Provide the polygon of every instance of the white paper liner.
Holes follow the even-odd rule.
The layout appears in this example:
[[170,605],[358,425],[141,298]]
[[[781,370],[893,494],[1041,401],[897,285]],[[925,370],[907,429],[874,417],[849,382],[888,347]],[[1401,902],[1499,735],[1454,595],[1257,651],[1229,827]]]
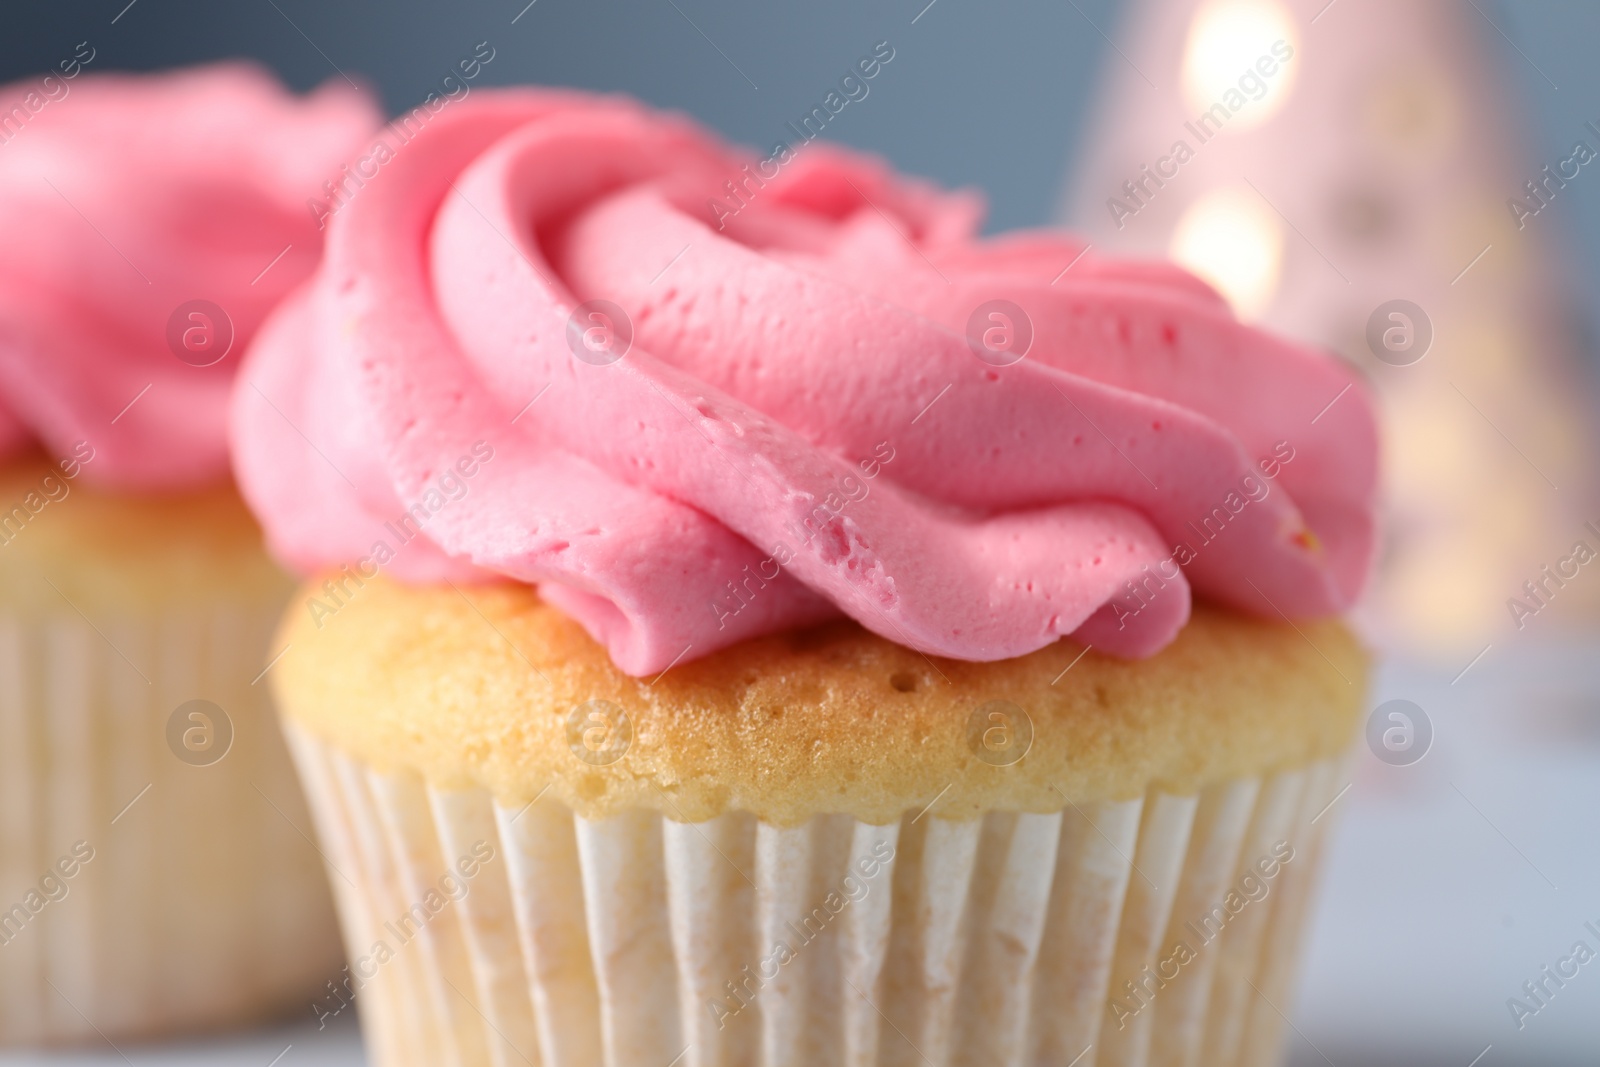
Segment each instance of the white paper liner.
[[[333,866],[350,955],[362,963],[356,995],[373,1067],[530,1064],[545,1067],[909,1067],[1131,1064],[1270,1064],[1278,1059],[1295,952],[1322,828],[1311,822],[1341,785],[1336,762],[1226,783],[1185,798],[1155,791],[1143,799],[1069,806],[1054,814],[993,813],[964,823],[911,813],[887,828],[826,815],[798,828],[775,828],[741,812],[690,825],[645,810],[591,822],[547,798],[508,809],[478,790],[443,792],[410,775],[382,775],[292,724],[285,726]],[[390,920],[416,906],[462,859],[491,849],[493,854],[401,944]],[[1156,970],[1185,939],[1193,956],[1156,989]],[[1127,991],[1141,980],[1149,992],[1141,1003]]]
[[[0,1045],[96,1042],[229,1026],[300,1010],[341,967],[334,917],[304,802],[262,683],[254,686],[280,608],[274,604],[217,604],[142,618],[82,615],[63,602],[60,612],[37,618],[0,612],[0,923],[0,999]],[[233,743],[222,760],[205,767],[181,762],[166,745],[168,718],[180,704],[206,699],[223,708],[234,728]],[[58,866],[81,841],[94,853],[70,878],[59,878]]]

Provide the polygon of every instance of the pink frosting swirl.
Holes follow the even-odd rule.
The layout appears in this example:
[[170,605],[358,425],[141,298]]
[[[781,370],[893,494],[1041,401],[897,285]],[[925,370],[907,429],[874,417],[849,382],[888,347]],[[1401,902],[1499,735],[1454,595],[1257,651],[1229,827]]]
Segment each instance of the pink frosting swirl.
[[[37,443],[59,457],[87,441],[95,459],[82,467],[85,479],[128,490],[153,490],[196,485],[227,477],[227,398],[247,340],[274,305],[314,270],[323,244],[316,215],[307,205],[381,121],[368,97],[339,82],[298,100],[260,69],[229,64],[160,75],[57,75],[0,88],[0,391],[0,455]],[[231,320],[233,350],[211,366],[192,365],[210,357],[179,358],[169,341],[169,322],[182,305],[207,300]],[[228,324],[207,311],[201,319],[178,315],[194,344],[212,344],[219,355]]]
[[[235,396],[235,454],[241,482],[281,556],[302,568],[355,563],[311,610],[333,611],[379,568],[416,581],[501,575],[532,583],[604,643],[621,670],[644,676],[751,636],[844,613],[887,638],[930,654],[982,661],[1018,656],[1071,634],[1115,655],[1146,656],[1169,642],[1188,617],[1191,590],[1263,616],[1312,616],[1342,611],[1359,595],[1373,555],[1376,436],[1369,392],[1339,361],[1239,324],[1212,290],[1171,266],[1100,259],[1071,237],[1034,232],[981,241],[976,200],[896,177],[878,162],[816,144],[759,165],[688,123],[617,99],[529,91],[482,94],[442,114],[383,164],[332,221],[325,268],[263,328]],[[1025,358],[1013,363],[968,338],[972,312],[991,300],[1012,301],[1024,314],[978,321],[1032,330]],[[597,358],[589,300],[613,302],[609,325],[632,341],[619,360]]]

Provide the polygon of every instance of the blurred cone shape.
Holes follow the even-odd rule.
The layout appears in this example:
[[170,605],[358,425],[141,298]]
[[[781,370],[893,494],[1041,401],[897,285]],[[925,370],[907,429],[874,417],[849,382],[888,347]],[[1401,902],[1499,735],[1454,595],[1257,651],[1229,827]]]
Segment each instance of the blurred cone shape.
[[[1425,655],[1465,656],[1520,635],[1509,598],[1535,605],[1524,588],[1584,542],[1600,552],[1600,509],[1594,489],[1593,390],[1584,362],[1588,346],[1559,255],[1562,183],[1600,182],[1600,164],[1585,166],[1574,144],[1552,160],[1535,160],[1518,138],[1489,12],[1450,0],[1308,0],[1133,0],[1107,67],[1082,166],[1064,200],[1063,219],[1102,249],[1171,256],[1218,287],[1243,318],[1339,352],[1369,374],[1383,399],[1387,543],[1364,621],[1384,639]],[[1600,573],[1582,575],[1559,586],[1546,580],[1537,618],[1522,617],[1526,630],[1597,613]],[[1571,137],[1600,154],[1600,131],[1581,127]]]

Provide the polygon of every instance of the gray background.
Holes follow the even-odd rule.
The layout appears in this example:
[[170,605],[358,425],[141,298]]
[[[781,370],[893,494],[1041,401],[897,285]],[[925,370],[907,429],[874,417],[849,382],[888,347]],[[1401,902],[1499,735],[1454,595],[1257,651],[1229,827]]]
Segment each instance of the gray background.
[[[512,25],[525,0],[134,0],[50,3],[34,0],[25,9],[8,4],[0,34],[0,82],[46,71],[86,38],[99,50],[92,68],[148,70],[233,56],[255,56],[297,88],[308,88],[341,71],[378,89],[390,113],[413,105],[479,41],[488,41],[498,53],[478,84],[547,83],[631,93],[658,105],[682,109],[743,142],[767,147],[785,123],[809,109],[872,42],[888,39],[898,53],[863,103],[849,106],[827,136],[881,153],[904,170],[988,191],[995,229],[1049,221],[1105,57],[1116,60],[1101,33],[1115,36],[1121,4],[1113,0],[938,0],[924,12],[925,0],[538,0]],[[1505,78],[1507,93],[1529,105],[1533,146],[1545,157],[1587,119],[1600,119],[1600,69],[1591,52],[1600,28],[1600,5],[1590,0],[1538,0],[1522,3],[1475,1],[1560,89],[1556,90],[1482,19],[1481,28],[1506,52],[1502,68],[1485,76]],[[1600,188],[1575,190],[1566,204],[1592,235],[1600,225]]]
[[391,114],[415,104],[481,40],[497,54],[476,84],[546,83],[629,93],[655,104],[684,110],[741,142],[764,147],[784,135],[783,124],[809,111],[872,43],[888,39],[897,53],[861,103],[851,105],[829,126],[828,137],[883,153],[901,168],[952,184],[978,184],[990,194],[996,225],[1009,227],[1048,219],[1070,147],[1077,139],[1106,44],[1086,17],[1110,34],[1117,15],[1111,0],[1058,0],[939,0],[913,25],[926,0],[809,0],[784,4],[756,0],[539,0],[512,24],[528,0],[139,0],[111,25],[128,0],[49,4],[36,0],[24,16],[8,11],[0,27],[0,82],[45,71],[86,37],[100,52],[90,70],[155,69],[233,56],[256,56],[302,90],[342,72],[376,87]]
[[[768,0],[538,0],[524,11],[525,0],[159,0],[70,2],[9,3],[0,30],[0,83],[46,71],[86,38],[99,52],[91,70],[148,70],[237,56],[254,56],[301,90],[342,73],[376,88],[390,114],[414,105],[481,40],[497,51],[477,85],[533,82],[628,92],[660,106],[682,109],[739,141],[764,148],[783,135],[783,124],[814,106],[852,62],[878,40],[889,40],[897,54],[864,101],[851,105],[828,129],[828,137],[882,154],[903,170],[985,190],[991,205],[991,230],[1051,222],[1102,69],[1119,26],[1120,0],[934,0],[811,0],[781,4]],[[1501,49],[1502,63],[1484,76],[1498,80],[1529,117],[1528,141],[1540,160],[1551,159],[1586,119],[1600,120],[1600,65],[1591,53],[1600,31],[1600,5],[1591,0],[1475,0],[1482,32]],[[1553,207],[1571,232],[1576,285],[1592,308],[1600,306],[1600,183],[1577,184]]]

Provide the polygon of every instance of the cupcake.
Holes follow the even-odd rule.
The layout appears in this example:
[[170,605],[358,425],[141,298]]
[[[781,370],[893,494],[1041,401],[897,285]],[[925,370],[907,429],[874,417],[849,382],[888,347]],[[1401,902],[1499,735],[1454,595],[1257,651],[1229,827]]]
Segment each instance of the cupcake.
[[256,1020],[306,1003],[341,965],[330,899],[294,774],[259,676],[291,583],[264,553],[260,531],[231,484],[226,429],[229,390],[244,346],[274,304],[313,271],[322,243],[314,205],[339,164],[378,124],[366,97],[338,85],[297,100],[258,70],[225,65],[157,77],[88,74],[94,50],[86,46],[56,74],[0,90],[0,404],[0,947],[0,1044],[33,1044],[148,1036]]
[[234,393],[234,457],[242,488],[280,558],[310,577],[283,620],[271,680],[331,869],[350,965],[318,1012],[359,1008],[374,1064],[1254,1064],[1276,1060],[1318,845],[1362,704],[1366,656],[1336,617],[1357,598],[1372,562],[1376,440],[1368,391],[1334,360],[1239,324],[1211,289],[1170,266],[1102,259],[1062,234],[978,238],[979,200],[896,176],[878,162],[819,144],[779,144],[758,158],[725,146],[690,123],[613,98],[527,91],[484,94],[436,113],[332,219],[322,269],[263,326]]

